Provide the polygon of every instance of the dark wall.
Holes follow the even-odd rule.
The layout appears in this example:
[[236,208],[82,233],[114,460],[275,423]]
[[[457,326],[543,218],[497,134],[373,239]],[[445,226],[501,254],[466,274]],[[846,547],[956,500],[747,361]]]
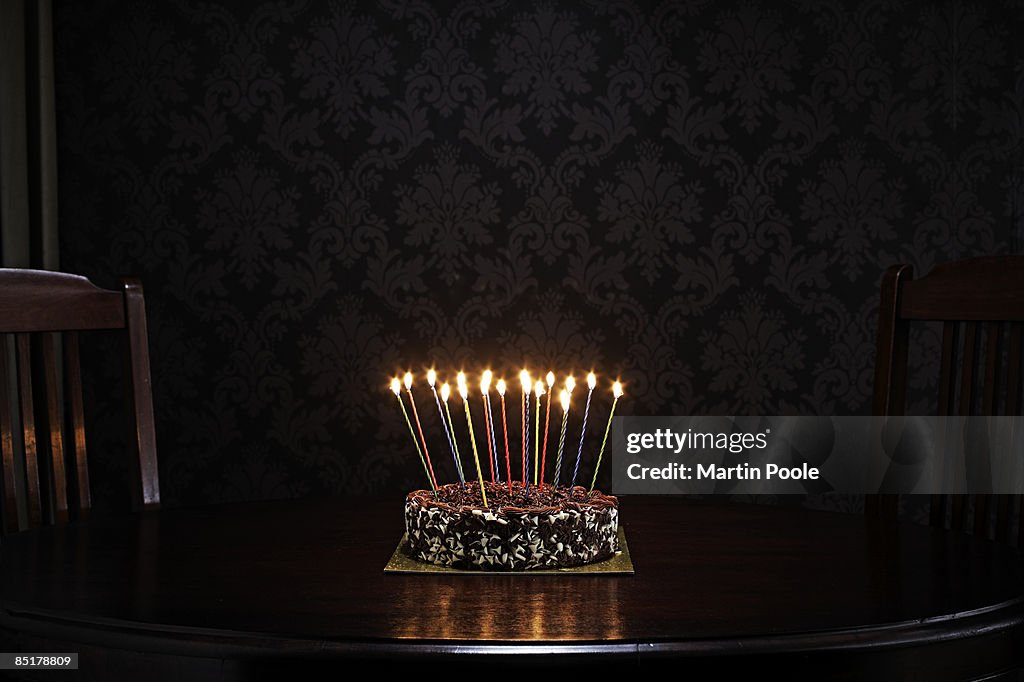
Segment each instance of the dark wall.
[[[907,2],[487,2],[182,2],[57,2],[61,257],[63,267],[109,285],[124,273],[143,277],[149,304],[164,499],[170,504],[330,492],[398,491],[422,484],[422,472],[387,382],[396,371],[436,364],[440,371],[553,367],[621,375],[627,385],[621,413],[864,413],[870,408],[877,285],[885,267],[905,260],[921,271],[959,256],[1016,250],[1024,233],[1020,142],[1024,71],[1012,43],[1023,27],[1017,3]],[[452,476],[436,426],[433,441],[444,479]],[[595,422],[607,415],[606,401],[595,407]],[[434,416],[422,392],[421,412]]]

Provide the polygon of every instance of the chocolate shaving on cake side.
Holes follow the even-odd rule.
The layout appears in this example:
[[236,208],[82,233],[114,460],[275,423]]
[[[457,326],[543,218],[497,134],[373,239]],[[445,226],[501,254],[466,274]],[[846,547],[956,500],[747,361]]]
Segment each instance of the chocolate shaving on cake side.
[[427,489],[408,493],[405,508],[405,518],[408,541],[407,552],[412,558],[429,563],[473,570],[522,571],[533,569],[572,567],[608,559],[618,553],[618,499],[597,491],[589,492],[581,486],[560,489],[529,487],[529,493],[517,482],[513,483],[511,495],[506,484],[484,482],[489,507],[483,507],[479,483],[467,483],[464,491],[458,483],[440,486],[436,495]]

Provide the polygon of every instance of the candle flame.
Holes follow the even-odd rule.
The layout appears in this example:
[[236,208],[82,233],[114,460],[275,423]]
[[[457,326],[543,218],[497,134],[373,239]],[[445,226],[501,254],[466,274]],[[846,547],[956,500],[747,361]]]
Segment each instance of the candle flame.
[[545,393],[545,387],[543,381],[538,379],[535,384],[534,391],[538,398]]
[[499,379],[496,385],[497,391],[499,392],[500,396],[504,397],[506,389],[506,383],[503,379]]
[[459,393],[462,399],[465,401],[468,399],[468,389],[464,381],[458,388]]
[[519,375],[524,395],[530,393],[532,384],[529,372],[524,368]]
[[446,381],[441,388],[441,397],[443,401],[447,403],[451,390],[449,385]]
[[480,387],[482,394],[486,395],[489,391],[489,390],[493,374],[489,369],[484,371],[481,377]]
[[553,372],[549,371],[546,376],[546,380],[548,388],[552,388],[555,382],[555,376]]
[[566,378],[565,385],[565,389],[571,394],[575,387],[576,383],[574,377],[571,375]]
[[615,381],[613,385],[613,396],[617,399],[623,395],[622,385],[619,381]]
[[436,382],[436,372],[432,367],[427,373],[427,380],[429,385],[433,388]]
[[560,400],[563,411],[566,412],[568,411],[570,404],[570,394],[568,390],[563,389],[560,394]]
[[466,381],[466,376],[464,372],[460,371],[457,375],[457,386],[460,394],[465,393],[467,384]]
[[596,385],[596,376],[592,371],[587,376],[587,383],[590,390],[594,389]]
[[391,380],[390,389],[394,392],[396,396],[400,394],[401,386],[401,381],[396,377]]
[[411,390],[413,380],[413,376],[411,372],[406,372],[404,376],[404,385],[407,390]]

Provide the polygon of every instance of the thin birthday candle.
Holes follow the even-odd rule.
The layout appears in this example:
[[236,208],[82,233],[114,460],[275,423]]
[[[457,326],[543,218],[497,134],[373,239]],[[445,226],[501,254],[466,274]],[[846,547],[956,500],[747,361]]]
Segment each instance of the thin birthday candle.
[[401,399],[401,381],[396,377],[392,379],[390,388],[398,400],[404,417],[407,423],[410,433],[424,469],[433,492],[436,494],[436,487],[424,458],[407,412]]
[[494,463],[496,474],[496,481],[501,483],[500,472],[500,457],[496,437],[496,427],[493,414],[492,405],[490,404],[489,392],[484,396],[487,410],[487,416],[490,426],[490,430],[491,442],[493,450]]
[[493,412],[489,397],[489,386],[493,374],[489,369],[484,372],[484,376],[487,378],[487,388],[484,392],[484,398],[486,409],[485,417],[489,422],[491,447],[493,454],[493,461],[496,482],[501,482],[500,473],[500,458],[496,438],[496,428],[493,415]]
[[555,467],[555,473],[553,487],[557,490],[560,474],[560,470],[565,439],[570,401],[570,393],[567,389],[563,389],[560,394],[560,401],[563,411],[563,417]]
[[536,397],[535,440],[534,475],[534,484],[538,486],[538,475],[541,469],[539,459],[539,446],[540,424],[541,419],[540,412],[540,407],[541,397],[545,391],[543,380],[538,380],[535,385],[534,390]]
[[544,473],[546,470],[546,451],[548,439],[550,417],[551,403],[554,397],[554,393],[552,389],[555,382],[555,376],[553,372],[549,371],[546,376],[548,397],[545,420],[545,424],[541,458],[540,477],[541,487],[543,487],[544,477]]
[[529,410],[529,396],[532,386],[530,376],[527,370],[525,369],[520,372],[520,379],[522,388],[523,404],[522,439],[522,484],[525,490],[528,491],[528,479],[529,471],[528,467],[529,461],[527,455],[528,432]]
[[465,489],[465,483],[461,465],[457,456],[453,441],[436,388],[436,372],[433,368],[427,371],[427,380],[433,394],[445,434],[451,451],[457,474],[459,478],[462,489]]
[[614,398],[612,407],[609,416],[608,421],[600,449],[598,458],[595,467],[594,474],[590,488],[591,493],[594,488],[603,453],[612,421],[616,405],[618,400],[623,394],[622,386],[620,382],[616,381],[613,385],[613,392]]
[[466,418],[476,466],[478,473],[478,478],[483,505],[486,509],[488,506],[482,473],[474,434],[469,405],[468,394],[464,373],[460,372],[458,375],[458,389],[464,405]]
[[481,396],[481,400],[483,404],[483,409],[485,424],[485,439],[488,451],[488,460],[491,483],[495,482],[495,454],[492,447],[491,430],[491,425],[488,419],[487,408],[487,396],[492,375],[491,370],[487,370],[482,374],[480,384]]
[[447,427],[451,433],[452,442],[458,474],[462,483],[462,488],[465,489],[465,479],[460,456],[454,430],[454,426],[448,405],[448,401],[450,394],[450,386],[446,381],[441,388],[441,398],[444,404],[444,409],[447,420]]
[[419,434],[423,447],[423,454],[426,460],[431,478],[436,491],[436,478],[434,474],[422,427],[420,422],[414,398],[411,390],[413,379],[411,372],[407,372],[404,377],[404,384],[410,399],[414,419],[416,423]]
[[505,402],[506,382],[502,379],[497,382],[497,389],[500,396],[504,441],[506,457],[506,467],[508,491],[511,496],[512,490],[512,482],[510,464],[510,455],[507,428],[507,420]]
[[575,485],[580,465],[583,446],[592,394],[596,385],[596,375],[591,371],[587,376],[588,392],[580,438],[576,462],[570,487],[574,487]]

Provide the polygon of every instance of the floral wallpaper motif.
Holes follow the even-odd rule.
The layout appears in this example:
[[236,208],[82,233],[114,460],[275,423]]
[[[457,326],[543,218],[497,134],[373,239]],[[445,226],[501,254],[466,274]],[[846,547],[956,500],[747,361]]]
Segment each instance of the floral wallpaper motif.
[[[62,266],[109,286],[126,273],[143,277],[148,298],[163,491],[167,505],[323,493],[398,492],[421,484],[420,467],[386,381],[396,372],[436,365],[443,375],[490,366],[509,379],[524,364],[622,376],[627,389],[621,413],[866,413],[870,408],[878,282],[888,264],[910,261],[920,273],[949,258],[1019,250],[1024,236],[1021,130],[1024,70],[1017,42],[1022,16],[1017,2],[799,0],[783,3],[635,0],[560,2],[381,0],[256,2],[183,0],[145,4],[102,0],[55,3]],[[96,460],[105,480],[125,475],[106,389],[116,368],[94,368]],[[925,354],[914,356],[916,406],[924,408],[933,366]],[[424,388],[420,408],[427,422],[437,418]],[[601,424],[607,404],[596,403],[590,424]],[[434,447],[443,452],[443,433],[434,423]],[[926,347],[938,342],[926,329],[918,335]],[[856,508],[856,499],[822,503]]]

